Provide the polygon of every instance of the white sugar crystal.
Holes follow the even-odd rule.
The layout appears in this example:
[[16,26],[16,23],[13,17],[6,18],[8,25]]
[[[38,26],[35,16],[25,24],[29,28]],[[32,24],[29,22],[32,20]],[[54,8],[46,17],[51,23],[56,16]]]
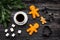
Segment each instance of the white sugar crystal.
[[21,30],[18,30],[19,35],[21,32]]
[[13,33],[12,36],[13,38],[15,35],[15,33]]
[[7,33],[6,35],[8,38],[9,34],[9,33]]
[[12,24],[12,27],[15,27],[15,24]]
[[8,32],[8,29],[5,29],[5,32]]
[[12,28],[10,28],[10,31],[13,32],[15,30]]

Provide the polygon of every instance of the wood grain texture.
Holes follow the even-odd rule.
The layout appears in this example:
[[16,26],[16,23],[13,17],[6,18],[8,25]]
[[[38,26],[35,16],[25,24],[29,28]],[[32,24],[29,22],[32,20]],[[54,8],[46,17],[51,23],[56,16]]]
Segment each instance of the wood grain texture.
[[[28,15],[28,18],[29,18],[28,22],[26,23],[26,25],[23,25],[23,26],[18,26],[17,24],[16,27],[14,28],[15,30],[14,32],[16,34],[16,37],[12,38],[12,37],[9,37],[7,38],[7,37],[5,37],[5,32],[4,31],[3,25],[0,24],[0,40],[60,40],[60,23],[57,22],[60,22],[60,3],[59,3],[59,0],[56,1],[57,2],[57,4],[56,3],[54,3],[54,1],[52,3],[50,1],[44,2],[44,1],[41,2],[41,0],[39,0],[39,2],[36,0],[37,1],[37,3],[34,2],[29,3],[31,0],[23,0],[23,3],[27,4],[28,7],[27,7],[28,8],[21,11],[23,11],[26,12],[28,14],[29,11],[29,6],[32,4],[36,5],[36,7],[38,7],[40,10],[39,12],[43,16],[49,17],[47,16],[41,11],[42,10],[44,9],[44,7],[47,7],[48,8],[48,11],[49,13],[57,14],[57,16],[53,16],[54,17],[54,21],[53,22],[49,22],[47,24],[43,25],[41,24],[41,22],[39,21],[39,18],[36,19],[35,20],[33,18],[31,18],[31,15]],[[38,22],[40,24],[41,27],[38,29],[38,32],[33,34],[32,36],[29,36],[28,33],[26,31],[27,28],[29,28],[29,26],[28,25],[32,23]],[[44,36],[42,36],[42,32],[45,25],[48,25],[51,29],[52,30],[52,34],[49,37],[44,37]],[[13,10],[11,15],[11,22],[9,26],[8,29],[11,27],[11,25],[13,22],[15,24],[13,20],[14,13],[15,14],[16,10]],[[17,34],[17,30],[20,29],[22,30],[22,33],[20,35]],[[26,3],[26,1],[29,1]],[[48,33],[47,31],[46,33]],[[41,3],[40,2],[41,2]],[[43,3],[44,2],[44,3]],[[20,10],[19,10],[20,11]],[[10,31],[9,32],[10,32]]]

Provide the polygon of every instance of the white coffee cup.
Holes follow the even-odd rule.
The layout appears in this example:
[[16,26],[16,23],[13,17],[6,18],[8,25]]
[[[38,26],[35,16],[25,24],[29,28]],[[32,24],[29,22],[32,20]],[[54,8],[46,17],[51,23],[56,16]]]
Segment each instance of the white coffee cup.
[[[20,12],[16,12],[13,18],[15,23],[18,25],[23,25],[27,23],[28,19],[28,17],[26,13],[22,11],[18,11]],[[19,16],[17,19],[18,14]],[[18,19],[21,21],[16,20]],[[22,20],[20,20],[21,18]],[[24,18],[23,19],[23,17],[24,17]]]

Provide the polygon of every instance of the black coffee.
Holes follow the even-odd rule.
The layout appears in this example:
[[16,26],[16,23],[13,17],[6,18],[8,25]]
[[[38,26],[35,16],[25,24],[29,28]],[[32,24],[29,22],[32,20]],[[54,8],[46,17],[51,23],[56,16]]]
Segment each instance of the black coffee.
[[21,14],[19,14],[19,16],[18,14],[16,18],[18,22],[22,22],[24,20],[24,16]]

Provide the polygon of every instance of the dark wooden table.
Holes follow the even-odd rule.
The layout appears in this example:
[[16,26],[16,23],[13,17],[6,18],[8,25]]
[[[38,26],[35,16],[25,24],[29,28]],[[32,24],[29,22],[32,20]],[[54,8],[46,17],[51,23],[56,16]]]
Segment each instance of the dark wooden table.
[[[28,17],[29,19],[26,25],[20,26],[16,25],[15,29],[14,27],[15,31],[14,33],[17,35],[13,38],[12,37],[8,37],[8,39],[5,35],[4,29],[2,25],[0,23],[0,40],[60,40],[60,1],[59,0],[55,1],[50,2],[52,1],[48,1],[42,0],[44,1],[40,0],[39,1],[35,0],[37,1],[33,0],[35,1],[27,0],[23,0],[23,3],[28,5],[27,9],[21,10],[27,13],[28,14],[29,10],[29,6],[33,4],[40,9],[39,12],[41,15],[47,18],[48,16],[41,11],[42,10],[43,10],[45,6],[46,8],[47,6],[48,10],[47,9],[48,13],[53,13],[54,15],[53,14],[54,20],[55,21],[49,22],[48,23],[44,25],[43,26],[39,20],[39,18],[35,19],[35,20],[31,18],[31,15],[28,15]],[[31,36],[30,37],[26,31],[27,28],[29,28],[28,24],[29,26],[30,23],[34,23],[37,22],[40,24],[40,28],[39,28],[37,33],[35,33]],[[49,26],[49,28],[50,28],[52,32],[50,36],[49,37],[43,36],[43,29],[45,26]],[[13,9],[11,16],[11,20],[13,20],[13,17],[16,11],[14,10]],[[19,36],[17,33],[17,30],[20,29],[22,30],[22,32]],[[8,28],[11,28],[11,24],[13,24],[14,23],[15,25],[14,21],[11,21],[11,23]],[[50,31],[46,30],[47,31],[46,34]],[[55,2],[56,2],[56,3],[55,4]],[[19,9],[19,11],[20,11],[20,10]],[[55,14],[56,14],[56,15],[55,16]],[[48,17],[48,19],[49,19],[49,18]],[[11,36],[11,33],[10,34]]]

